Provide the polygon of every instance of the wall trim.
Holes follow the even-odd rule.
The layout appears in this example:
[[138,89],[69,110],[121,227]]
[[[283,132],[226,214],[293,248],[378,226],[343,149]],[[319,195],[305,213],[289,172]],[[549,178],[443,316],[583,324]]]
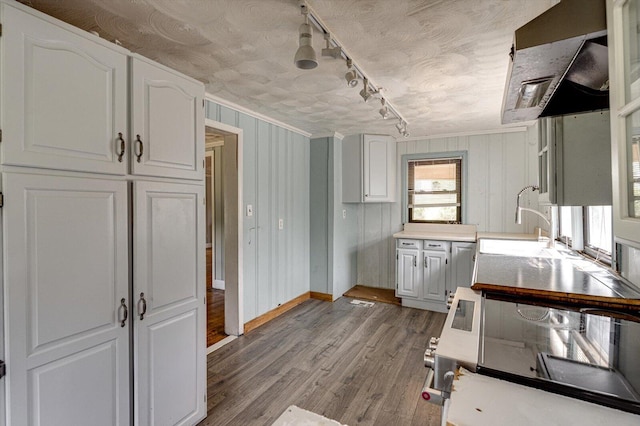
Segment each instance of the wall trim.
[[282,304],[276,308],[271,310],[244,324],[244,332],[245,334],[259,327],[283,314],[307,300],[310,299],[310,292],[305,292],[299,296],[289,301]]
[[329,133],[312,134],[311,139],[328,138],[336,138],[340,140],[344,140],[345,135],[342,134],[338,132],[327,132]]
[[205,93],[205,99],[218,104],[248,115],[266,122],[283,128],[310,138],[311,137],[311,133],[305,131],[272,118],[239,105],[232,102],[208,93]]
[[310,298],[313,299],[331,302],[333,302],[333,296],[332,294],[324,293],[320,292],[310,291]]
[[439,134],[424,136],[417,136],[406,138],[396,138],[396,142],[428,140],[435,139],[455,137],[474,136],[493,134],[513,133],[526,132],[529,126],[535,124],[535,122],[528,122],[521,126],[482,130],[463,132]]

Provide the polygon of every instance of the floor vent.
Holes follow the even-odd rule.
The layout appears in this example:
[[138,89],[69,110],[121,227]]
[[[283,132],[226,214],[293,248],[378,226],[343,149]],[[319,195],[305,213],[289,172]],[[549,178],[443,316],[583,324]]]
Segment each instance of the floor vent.
[[355,299],[350,302],[353,306],[354,305],[365,307],[370,307],[374,306],[375,303],[374,302],[359,300]]

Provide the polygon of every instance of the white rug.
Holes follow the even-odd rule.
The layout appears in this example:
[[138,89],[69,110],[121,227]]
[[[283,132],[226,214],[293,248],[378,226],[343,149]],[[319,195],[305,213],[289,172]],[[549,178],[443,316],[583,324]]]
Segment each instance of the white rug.
[[309,411],[300,408],[294,405],[292,405],[286,409],[282,415],[274,422],[272,426],[345,426],[347,425],[342,425],[338,422]]

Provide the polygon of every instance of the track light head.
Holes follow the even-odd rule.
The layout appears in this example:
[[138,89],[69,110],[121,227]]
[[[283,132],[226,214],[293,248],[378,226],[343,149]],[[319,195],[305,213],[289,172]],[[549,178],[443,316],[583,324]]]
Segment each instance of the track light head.
[[402,133],[403,131],[404,125],[403,127],[403,122],[404,121],[400,120],[399,121],[395,126],[399,133]]
[[303,12],[305,15],[305,21],[299,28],[299,47],[294,58],[294,62],[297,67],[301,69],[312,69],[316,68],[318,64],[315,51],[312,46],[312,35],[313,31],[308,22],[307,14]]
[[348,70],[346,74],[345,73],[345,78],[347,82],[348,87],[352,88],[357,86],[358,82],[358,77],[357,73],[355,69],[352,69],[352,61],[351,59],[347,59],[346,63],[347,63]]
[[367,102],[370,97],[372,96],[372,92],[369,89],[368,79],[365,78],[363,82],[363,88],[360,92],[360,96],[363,98],[364,102]]
[[330,33],[326,32],[324,36],[326,43],[326,47],[321,50],[321,56],[326,57],[332,57],[336,59],[342,56],[342,50],[340,46],[331,47],[331,37]]
[[386,102],[384,98],[381,98],[381,102],[382,106],[379,112],[383,119],[387,119],[390,115],[390,113],[388,107],[386,106]]

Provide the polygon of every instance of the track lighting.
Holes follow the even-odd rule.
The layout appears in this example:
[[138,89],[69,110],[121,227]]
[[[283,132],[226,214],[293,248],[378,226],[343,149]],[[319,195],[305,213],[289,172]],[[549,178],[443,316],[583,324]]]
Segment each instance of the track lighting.
[[351,59],[347,59],[347,64],[348,70],[346,74],[345,73],[345,78],[348,86],[353,88],[353,87],[357,86],[358,82],[358,77],[357,72],[353,69],[352,68],[352,61]]
[[324,57],[332,57],[336,59],[342,56],[342,50],[340,46],[331,47],[331,35],[327,31],[324,36],[326,43],[326,48],[322,48],[321,55]]
[[379,112],[383,119],[387,119],[390,115],[390,113],[388,107],[386,106],[386,102],[384,98],[381,98],[381,104],[382,106]]
[[334,36],[326,25],[316,13],[309,6],[306,0],[298,0],[298,5],[304,17],[304,22],[299,28],[299,47],[296,52],[294,60],[295,65],[301,69],[315,69],[318,65],[316,53],[312,46],[313,26],[324,36],[325,46],[321,52],[321,56],[337,59],[342,58],[346,60],[347,70],[344,76],[348,87],[354,88],[358,86],[359,80],[363,80],[363,86],[359,93],[365,103],[372,97],[380,99],[381,105],[379,113],[383,119],[393,118],[399,120],[395,126],[401,136],[408,137],[407,122],[394,105],[388,102],[386,95],[382,93],[382,88],[369,79],[366,73],[352,60],[352,56]]
[[363,81],[363,88],[360,92],[360,96],[363,98],[364,102],[367,102],[368,100],[372,95],[372,94],[369,89],[368,79],[366,77]]
[[308,11],[306,5],[300,7],[305,18],[304,22],[299,28],[299,47],[294,58],[294,62],[297,67],[301,69],[312,69],[316,68],[318,64],[315,51],[312,46],[312,35],[313,31],[308,21]]

